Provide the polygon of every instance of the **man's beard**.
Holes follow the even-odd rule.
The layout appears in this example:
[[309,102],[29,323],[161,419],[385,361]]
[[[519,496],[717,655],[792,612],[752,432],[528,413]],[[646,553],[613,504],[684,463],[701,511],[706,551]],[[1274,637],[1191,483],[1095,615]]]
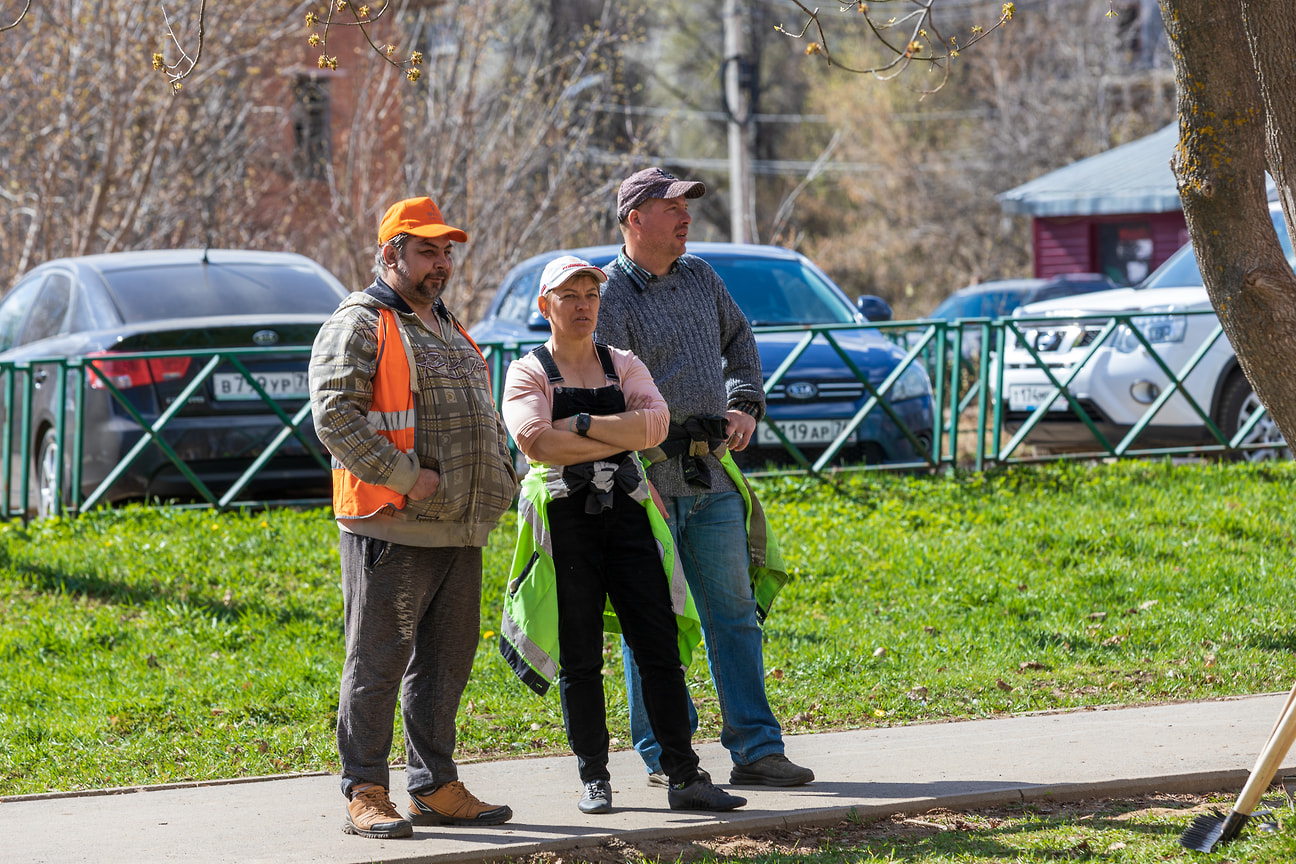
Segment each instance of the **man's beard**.
[[444,290],[447,280],[437,278],[435,274],[431,273],[426,276],[419,282],[415,283],[410,274],[408,263],[402,258],[396,262],[395,269],[401,283],[398,287],[400,291],[411,295],[422,302],[433,303],[440,297]]

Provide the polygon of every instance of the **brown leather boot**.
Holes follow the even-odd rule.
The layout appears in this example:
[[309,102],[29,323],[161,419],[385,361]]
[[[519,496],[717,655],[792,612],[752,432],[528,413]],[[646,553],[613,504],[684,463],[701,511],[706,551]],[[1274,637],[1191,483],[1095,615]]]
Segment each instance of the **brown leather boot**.
[[347,806],[347,816],[343,828],[343,832],[376,839],[391,839],[409,837],[413,832],[411,823],[402,817],[389,798],[388,790],[374,783],[353,788],[351,798]]
[[494,825],[506,822],[513,816],[509,806],[488,804],[479,800],[459,781],[452,781],[427,794],[412,793],[407,817],[416,825]]

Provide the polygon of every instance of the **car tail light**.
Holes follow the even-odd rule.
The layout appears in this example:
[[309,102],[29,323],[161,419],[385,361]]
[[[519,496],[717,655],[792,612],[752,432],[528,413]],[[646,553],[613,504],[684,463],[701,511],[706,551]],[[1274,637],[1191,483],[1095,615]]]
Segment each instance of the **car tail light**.
[[[156,383],[162,383],[182,378],[188,370],[192,358],[186,356],[140,359],[98,359],[112,356],[107,353],[92,355],[91,364],[97,369],[119,389],[124,390]],[[106,389],[104,383],[98,376],[90,374],[90,386],[95,389]]]

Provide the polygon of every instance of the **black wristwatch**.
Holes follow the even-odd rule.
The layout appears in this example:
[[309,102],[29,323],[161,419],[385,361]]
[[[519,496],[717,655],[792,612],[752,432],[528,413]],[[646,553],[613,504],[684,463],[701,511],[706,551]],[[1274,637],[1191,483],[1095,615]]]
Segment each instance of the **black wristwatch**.
[[575,416],[574,425],[574,431],[582,437],[587,437],[591,424],[591,415],[587,413],[579,413]]

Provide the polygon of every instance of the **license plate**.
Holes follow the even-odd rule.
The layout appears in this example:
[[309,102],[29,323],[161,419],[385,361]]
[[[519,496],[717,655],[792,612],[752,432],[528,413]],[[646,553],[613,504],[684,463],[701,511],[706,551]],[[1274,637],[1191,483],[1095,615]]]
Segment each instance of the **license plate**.
[[[1033,411],[1051,397],[1057,389],[1047,384],[1040,385],[1032,384],[1030,385],[1012,385],[1008,388],[1009,404],[1009,409],[1016,412],[1027,411]],[[1068,404],[1064,396],[1059,393],[1056,399],[1050,407],[1049,411],[1058,411],[1067,410]]]
[[[790,421],[775,421],[790,443],[826,446],[834,441],[846,426],[847,420],[788,420]],[[781,441],[765,420],[757,425],[756,444],[763,446],[783,446]],[[854,443],[857,435],[853,434],[847,439],[849,443]]]
[[[309,395],[308,374],[305,370],[274,372],[254,373],[253,377],[268,395],[277,399],[304,399]],[[213,393],[216,400],[254,400],[262,398],[241,373],[215,373],[213,377]]]

